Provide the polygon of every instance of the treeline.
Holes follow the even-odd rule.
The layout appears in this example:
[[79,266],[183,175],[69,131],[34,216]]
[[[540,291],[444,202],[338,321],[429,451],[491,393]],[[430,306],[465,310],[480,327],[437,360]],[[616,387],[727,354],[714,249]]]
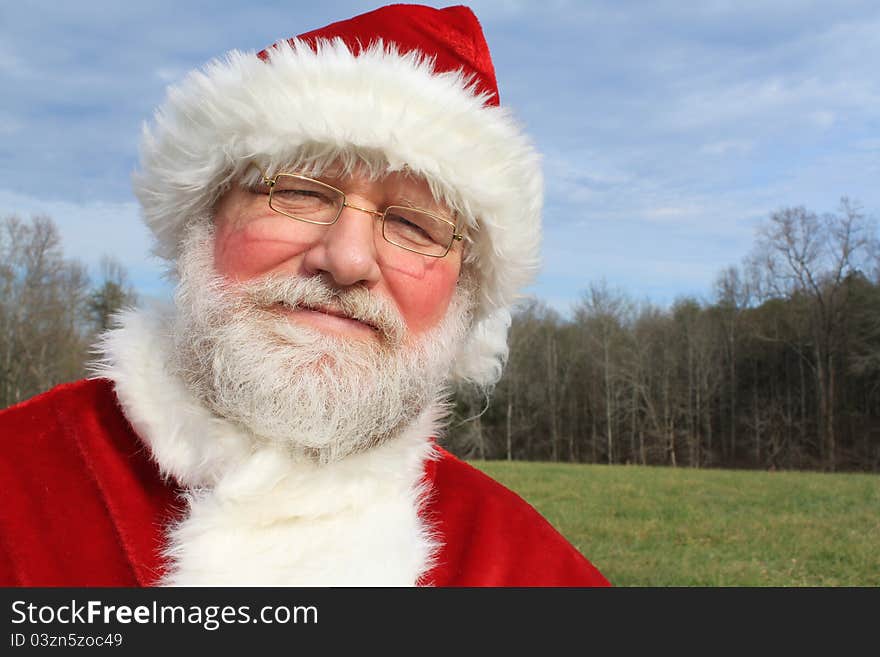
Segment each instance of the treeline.
[[880,291],[876,227],[857,205],[843,198],[839,212],[820,216],[800,206],[776,211],[760,229],[752,252],[742,264],[720,271],[709,301],[683,297],[666,309],[648,302],[638,303],[604,283],[590,284],[568,320],[536,300],[527,303],[516,312],[510,332],[510,357],[505,373],[489,398],[469,390],[456,390],[454,422],[446,443],[459,455],[482,458],[775,469],[880,470]]
[[28,221],[15,216],[0,218],[0,408],[4,408],[44,391],[59,383],[83,378],[91,346],[97,334],[109,326],[111,316],[119,307],[136,302],[136,297],[123,266],[111,258],[103,258],[99,280],[92,281],[83,263],[64,257],[59,231],[51,218],[37,215]]

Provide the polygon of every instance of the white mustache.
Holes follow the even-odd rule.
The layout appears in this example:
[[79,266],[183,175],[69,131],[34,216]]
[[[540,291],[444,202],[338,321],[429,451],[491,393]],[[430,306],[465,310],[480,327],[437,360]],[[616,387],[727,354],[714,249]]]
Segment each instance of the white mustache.
[[247,304],[262,309],[281,304],[292,309],[316,310],[338,315],[364,323],[376,330],[389,343],[395,346],[402,343],[406,334],[406,325],[399,313],[388,300],[370,293],[366,288],[359,286],[341,288],[332,284],[322,274],[310,277],[272,275],[253,281],[237,284],[236,288]]

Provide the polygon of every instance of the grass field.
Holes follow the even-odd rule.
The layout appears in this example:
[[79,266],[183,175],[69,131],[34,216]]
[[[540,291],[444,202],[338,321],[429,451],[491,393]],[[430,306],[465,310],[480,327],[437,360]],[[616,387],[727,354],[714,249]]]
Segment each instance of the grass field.
[[880,586],[880,475],[708,470],[491,461],[471,463],[526,498],[617,586]]

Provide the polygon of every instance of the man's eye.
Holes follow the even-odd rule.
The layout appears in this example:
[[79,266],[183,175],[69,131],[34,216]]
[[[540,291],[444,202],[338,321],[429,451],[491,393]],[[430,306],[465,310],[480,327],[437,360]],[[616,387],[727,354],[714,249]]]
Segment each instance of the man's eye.
[[306,189],[276,189],[274,192],[275,195],[281,195],[292,200],[300,199],[306,201],[314,201],[326,203],[332,203],[332,199],[327,195],[318,191]]
[[424,227],[397,214],[389,214],[385,220],[385,228],[397,237],[404,238],[415,243],[424,244],[433,243],[435,239],[428,230]]

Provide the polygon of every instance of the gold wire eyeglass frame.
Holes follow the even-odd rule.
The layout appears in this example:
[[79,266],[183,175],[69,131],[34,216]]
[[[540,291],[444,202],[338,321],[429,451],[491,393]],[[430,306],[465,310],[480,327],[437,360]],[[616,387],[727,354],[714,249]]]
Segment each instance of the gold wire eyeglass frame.
[[[278,173],[271,177],[256,165],[252,165],[260,174],[262,182],[269,187],[268,201],[270,209],[279,214],[298,221],[315,225],[328,226],[335,224],[345,207],[361,211],[380,218],[382,222],[381,231],[384,240],[399,248],[427,257],[440,258],[445,257],[449,252],[454,242],[463,240],[463,235],[457,232],[455,223],[446,218],[429,211],[408,206],[392,205],[387,207],[382,211],[368,209],[348,203],[345,192],[333,186],[310,177],[294,173]],[[324,222],[312,221],[286,212],[277,208],[273,204],[273,194],[278,178],[283,176],[296,179],[320,186],[336,194],[341,199],[341,203],[333,220]],[[416,211],[451,226],[452,234],[448,244],[446,244],[443,253],[426,253],[400,244],[389,239],[385,232],[385,219],[389,212],[396,209],[407,211]]]

